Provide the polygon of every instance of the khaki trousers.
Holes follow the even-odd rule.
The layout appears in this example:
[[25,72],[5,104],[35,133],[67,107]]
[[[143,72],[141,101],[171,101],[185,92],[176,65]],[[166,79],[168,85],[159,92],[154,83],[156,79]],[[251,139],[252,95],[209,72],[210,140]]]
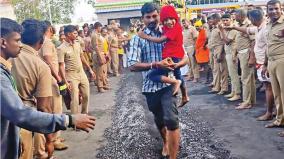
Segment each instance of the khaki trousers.
[[118,51],[118,48],[115,48],[111,47],[110,50],[110,54],[111,58],[110,65],[113,71],[114,75],[117,75],[118,73],[119,63],[119,59],[117,51]]
[[231,92],[232,92],[237,95],[240,95],[241,94],[240,81],[238,73],[238,65],[237,63],[233,63],[233,57],[231,53],[226,53],[226,58],[228,69],[229,74],[231,81]]
[[214,80],[216,77],[215,78],[216,74],[216,73],[214,69],[214,61],[215,63],[214,56],[214,50],[212,49],[210,49],[209,60],[209,67],[211,68],[213,81],[212,80],[213,87],[214,85]]
[[[221,62],[218,62],[217,60],[218,56],[220,56],[222,54],[223,50],[223,46],[216,46],[214,49],[214,55],[213,60],[214,58],[213,77],[213,85],[214,85],[213,89],[220,91],[228,91],[228,70],[226,60],[224,57]],[[214,75],[215,73],[215,77]]]
[[101,65],[99,62],[98,57],[95,53],[93,58],[94,60],[94,65],[96,66],[94,66],[96,70],[97,76],[96,80],[97,82],[97,86],[98,88],[102,88],[106,86],[107,84],[106,76],[107,66],[106,64]]
[[71,104],[70,102],[71,112],[72,114],[76,114],[79,113],[79,92],[81,93],[82,97],[82,106],[81,113],[85,114],[88,113],[88,109],[90,92],[89,82],[87,77],[82,68],[80,71],[76,72],[66,72],[66,77],[69,82],[70,82],[72,89],[70,93],[71,95]]
[[[53,78],[52,89],[53,96],[52,99],[53,110],[52,110],[54,114],[62,114],[63,106],[62,96],[60,94],[59,87],[55,78]],[[57,131],[55,134],[55,137],[57,140],[60,136],[61,131]],[[55,143],[57,141],[56,139]]]
[[[52,113],[57,114],[61,114],[62,112],[62,96],[61,96],[59,91],[59,87],[55,78],[53,78],[52,83],[52,94],[53,92],[52,101]],[[45,148],[46,140],[45,136],[43,134],[35,133],[34,140],[35,155],[39,157],[40,158],[46,154]],[[59,139],[61,131],[56,131],[58,132],[54,133],[55,142],[59,142]]]
[[24,129],[21,129],[20,132],[21,140],[24,145],[23,153],[21,155],[20,159],[32,159],[33,157],[33,139],[32,132],[29,131]]
[[198,65],[194,56],[193,57],[194,50],[194,46],[188,46],[190,47],[185,47],[185,49],[188,55],[189,61],[189,78],[193,78],[196,79],[200,78],[199,70]]
[[249,67],[248,64],[249,57],[249,53],[248,51],[244,53],[238,53],[238,57],[240,62],[241,72],[241,78],[243,94],[243,103],[246,104],[255,104],[256,102],[256,87],[255,82],[254,67]]
[[44,135],[45,134],[35,133],[34,138],[34,153],[36,157],[36,158],[43,159],[41,158],[46,158],[47,156],[47,152],[45,151],[45,147],[46,139]]
[[268,69],[272,87],[277,113],[276,115],[276,119],[274,122],[275,124],[280,126],[281,124],[283,127],[284,123],[284,70],[283,72],[284,64],[284,57],[280,58],[276,59],[278,60],[269,60],[268,65]]
[[108,65],[109,61],[107,64],[103,65],[104,78],[105,80],[106,86],[108,83],[107,77],[108,79],[107,75],[108,76],[107,74],[108,70]]
[[107,73],[113,73],[111,66],[111,61],[108,61],[107,64]]

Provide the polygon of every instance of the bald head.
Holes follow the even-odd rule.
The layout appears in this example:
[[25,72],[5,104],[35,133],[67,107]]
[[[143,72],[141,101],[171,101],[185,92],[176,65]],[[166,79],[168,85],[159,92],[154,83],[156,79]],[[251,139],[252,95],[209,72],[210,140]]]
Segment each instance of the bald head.
[[239,21],[237,22],[242,23],[247,17],[247,11],[244,9],[239,9],[237,10],[236,11],[236,21]]
[[236,15],[238,15],[242,17],[247,17],[247,11],[244,9],[240,9],[236,10]]

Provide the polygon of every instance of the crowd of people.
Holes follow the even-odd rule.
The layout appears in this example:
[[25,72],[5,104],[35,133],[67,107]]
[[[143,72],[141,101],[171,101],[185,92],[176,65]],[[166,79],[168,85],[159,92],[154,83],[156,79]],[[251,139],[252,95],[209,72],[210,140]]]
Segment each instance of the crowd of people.
[[[265,125],[266,128],[283,127],[284,123],[283,71],[280,70],[283,66],[284,36],[284,18],[282,5],[279,0],[271,0],[267,2],[267,8],[266,12],[260,7],[255,7],[252,5],[239,9],[227,11],[223,13],[216,13],[205,15],[199,15],[195,18],[190,20],[184,19],[183,20],[177,19],[177,14],[172,6],[163,6],[160,13],[158,7],[151,3],[147,3],[141,8],[142,18],[146,28],[139,31],[137,36],[132,39],[130,43],[130,51],[128,57],[128,61],[131,71],[142,71],[143,79],[142,93],[145,95],[149,110],[153,113],[156,125],[163,139],[162,156],[174,159],[177,155],[179,145],[180,135],[178,114],[176,100],[176,95],[177,87],[180,87],[182,94],[182,102],[178,106],[182,106],[190,99],[184,93],[183,77],[180,77],[182,67],[189,67],[189,73],[184,75],[194,83],[199,82],[201,71],[206,77],[206,83],[210,89],[209,93],[215,93],[219,95],[223,95],[230,101],[241,101],[234,109],[239,110],[250,109],[255,106],[258,99],[256,95],[256,83],[260,83],[260,88],[264,86],[266,97],[267,112],[256,119],[260,121],[264,121],[273,120],[274,114],[277,118],[271,123]],[[180,24],[183,24],[182,39],[180,32]],[[284,130],[277,135],[284,137]],[[184,58],[188,60],[187,65],[183,62]],[[172,71],[175,76],[170,76]],[[181,46],[185,50],[180,50]]]
[[[206,76],[206,83],[211,88],[210,93],[215,93],[219,95],[223,95],[230,101],[241,101],[236,107],[236,110],[250,109],[254,107],[258,98],[255,93],[263,86],[265,90],[267,110],[266,113],[258,117],[257,120],[262,121],[272,120],[276,114],[276,120],[269,124],[265,125],[266,128],[279,127],[283,127],[284,123],[284,115],[283,110],[284,106],[283,99],[283,77],[280,68],[283,64],[283,51],[284,47],[283,42],[284,38],[283,11],[281,2],[277,0],[272,0],[267,2],[267,15],[261,7],[255,7],[243,8],[226,12],[221,14],[217,13],[199,17],[190,21],[186,20],[182,21],[184,28],[184,32],[183,36],[184,42],[184,46],[189,58],[190,71],[188,75],[188,80],[192,80],[197,83],[200,77],[200,72],[204,72]],[[284,132],[280,132],[279,135],[284,137]],[[260,84],[258,89],[256,83]],[[231,87],[228,86],[230,81]]]
[[[64,150],[68,148],[63,139],[59,130],[65,130],[68,126],[87,131],[94,128],[95,118],[87,115],[88,111],[90,94],[90,82],[94,82],[100,94],[111,89],[109,82],[108,77],[113,76],[117,77],[122,73],[124,55],[128,48],[128,42],[135,33],[134,27],[130,25],[128,33],[123,30],[115,20],[111,21],[110,25],[104,26],[99,22],[90,25],[85,24],[81,27],[73,25],[68,25],[61,27],[57,35],[55,29],[49,21],[41,21],[34,19],[28,19],[23,21],[21,25],[11,19],[1,18],[1,130],[1,158],[18,158],[27,159],[36,158],[41,159],[48,158],[52,158],[54,150]],[[62,113],[64,104],[70,111],[70,115],[57,115]],[[38,111],[55,114],[53,116],[39,113]],[[13,115],[21,113],[14,120]],[[11,83],[8,88],[4,87],[5,84]],[[33,108],[28,111],[22,108]],[[29,112],[33,109],[37,110],[36,112]],[[16,103],[11,101],[17,99]],[[16,126],[21,127],[20,131]],[[20,143],[21,149],[18,148]],[[10,131],[13,127],[14,131]],[[26,124],[30,122],[33,124]]]
[[[267,110],[265,114],[256,119],[262,121],[272,120],[275,114],[277,119],[272,123],[265,126],[267,128],[283,126],[283,89],[282,85],[283,81],[282,74],[278,67],[281,67],[283,50],[284,46],[282,42],[284,38],[283,13],[281,2],[276,0],[272,0],[267,3],[267,15],[261,8],[252,6],[248,9],[242,9],[234,10],[221,14],[212,14],[207,17],[207,24],[204,19],[189,24],[186,20],[182,22],[189,32],[188,36],[184,33],[184,42],[188,39],[196,39],[195,52],[189,49],[188,54],[190,61],[190,65],[192,69],[189,75],[189,80],[193,79],[193,82],[197,82],[200,76],[199,71],[206,71],[207,77],[207,82],[212,89],[208,92],[226,96],[229,101],[241,101],[235,109],[240,110],[254,108],[257,99],[256,92],[257,88],[255,83],[260,83],[260,88],[264,85],[265,89]],[[198,49],[199,44],[203,50],[201,54],[206,55],[205,57],[200,57]],[[205,30],[207,39],[202,37],[203,29]],[[230,78],[231,84],[231,88],[229,91],[228,82]],[[209,81],[211,73],[213,76],[213,81]],[[279,135],[284,136],[282,131]],[[200,38],[205,41],[198,41]],[[196,33],[199,29],[199,35]],[[193,48],[195,46],[187,46]],[[208,66],[204,66],[204,62]],[[197,62],[201,60],[203,62]],[[186,44],[184,44],[186,49]],[[229,94],[224,93],[229,92]]]
[[[58,34],[49,21],[41,21],[33,19],[28,19],[19,24],[11,19],[1,18],[1,55],[0,59],[1,73],[1,158],[14,158],[29,159],[34,157],[39,159],[52,158],[54,150],[63,150],[68,148],[63,139],[59,130],[64,130],[68,127],[87,131],[94,128],[95,118],[87,115],[88,111],[90,95],[90,82],[94,82],[98,92],[103,93],[111,89],[108,77],[119,77],[123,72],[123,67],[129,66],[131,71],[142,71],[143,79],[142,91],[146,98],[149,109],[154,115],[155,122],[164,140],[162,155],[176,158],[180,137],[177,107],[183,106],[190,101],[185,84],[185,80],[191,80],[195,83],[200,81],[201,74],[206,76],[206,83],[212,89],[208,92],[225,96],[230,101],[241,101],[235,109],[240,110],[253,108],[256,103],[256,80],[265,86],[267,110],[265,114],[256,119],[261,121],[272,120],[275,113],[277,119],[264,127],[284,127],[284,77],[281,68],[284,64],[284,17],[281,3],[277,0],[270,0],[267,4],[267,16],[261,8],[250,6],[250,8],[233,10],[220,14],[199,15],[195,18],[190,20],[186,19],[180,20],[173,6],[164,6],[160,11],[154,3],[145,3],[141,9],[142,21],[128,26],[128,32],[123,29],[116,20],[109,21],[109,25],[103,25],[99,22],[82,26],[68,25],[60,27]],[[182,95],[181,103],[177,106],[175,99],[180,87]],[[188,67],[188,73],[182,78],[181,67]],[[64,104],[70,111],[70,115],[62,114]],[[284,137],[284,132],[279,132],[280,136]]]

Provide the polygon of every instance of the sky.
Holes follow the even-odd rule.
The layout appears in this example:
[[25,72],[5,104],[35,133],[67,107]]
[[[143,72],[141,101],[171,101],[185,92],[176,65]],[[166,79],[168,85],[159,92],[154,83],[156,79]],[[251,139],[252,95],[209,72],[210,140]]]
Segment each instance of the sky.
[[81,0],[79,1],[74,5],[75,7],[74,16],[73,14],[72,21],[73,23],[77,23],[78,21],[79,20],[83,18],[84,21],[94,21],[92,20],[97,18],[97,17],[94,12],[95,12],[95,9],[90,5],[85,2],[86,1]]

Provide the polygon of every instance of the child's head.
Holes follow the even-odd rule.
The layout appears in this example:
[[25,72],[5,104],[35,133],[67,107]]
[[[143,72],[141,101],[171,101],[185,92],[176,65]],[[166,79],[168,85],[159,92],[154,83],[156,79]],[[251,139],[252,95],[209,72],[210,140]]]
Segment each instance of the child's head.
[[170,5],[168,5],[163,7],[162,6],[160,13],[160,19],[163,25],[169,28],[173,28],[178,21],[178,15],[174,7]]
[[176,22],[175,18],[167,18],[163,21],[163,25],[168,27],[169,28],[173,28],[176,23]]

